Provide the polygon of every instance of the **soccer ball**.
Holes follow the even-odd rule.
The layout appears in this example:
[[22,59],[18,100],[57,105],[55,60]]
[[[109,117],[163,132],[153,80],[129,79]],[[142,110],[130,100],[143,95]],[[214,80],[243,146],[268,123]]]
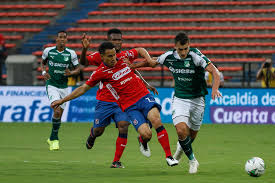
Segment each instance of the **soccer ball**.
[[262,176],[260,175],[264,174],[265,170],[265,165],[263,159],[262,159],[258,157],[254,157],[248,160],[247,161],[245,165],[245,170],[250,176],[257,177]]

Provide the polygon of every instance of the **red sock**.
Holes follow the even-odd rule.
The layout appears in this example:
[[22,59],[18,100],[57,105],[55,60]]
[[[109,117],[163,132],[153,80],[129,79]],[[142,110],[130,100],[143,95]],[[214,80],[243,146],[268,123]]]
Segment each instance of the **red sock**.
[[139,140],[142,144],[144,142],[140,134],[139,136]]
[[166,130],[167,129],[163,129],[163,130],[157,133],[157,137],[159,142],[164,150],[166,155],[166,157],[171,156],[171,153],[169,141],[168,134]]
[[119,161],[122,155],[127,143],[127,138],[118,137],[116,143],[116,149],[115,156],[113,162],[118,161]]

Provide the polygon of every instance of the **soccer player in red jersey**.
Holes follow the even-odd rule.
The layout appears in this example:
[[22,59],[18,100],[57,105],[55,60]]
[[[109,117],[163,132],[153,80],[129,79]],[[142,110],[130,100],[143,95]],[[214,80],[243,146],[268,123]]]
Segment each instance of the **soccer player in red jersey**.
[[161,110],[161,106],[156,102],[153,96],[149,92],[138,76],[129,68],[128,64],[121,60],[117,60],[115,46],[110,42],[103,42],[99,47],[99,51],[103,62],[93,74],[92,74],[87,82],[73,91],[70,95],[60,100],[56,101],[50,106],[54,108],[62,104],[67,101],[71,100],[78,97],[82,95],[92,87],[96,85],[98,82],[102,82],[112,93],[119,102],[121,109],[126,112],[130,118],[133,125],[142,137],[143,140],[148,141],[151,139],[152,135],[151,129],[150,129],[148,124],[148,120],[156,130],[157,134],[158,140],[162,147],[165,152],[166,157],[166,161],[169,166],[174,166],[178,164],[178,161],[174,159],[171,155],[169,140],[167,132],[162,124],[159,111]]
[[[92,148],[95,140],[98,136],[102,135],[106,126],[110,124],[111,119],[112,117],[117,126],[119,131],[119,134],[117,139],[115,157],[112,166],[116,168],[121,166],[119,160],[124,150],[124,148],[127,142],[127,135],[129,122],[127,124],[128,118],[127,114],[122,111],[116,102],[117,100],[105,85],[100,84],[99,89],[97,93],[97,100],[98,100],[95,113],[95,122],[92,129],[91,128],[91,133],[87,140],[86,145],[88,149]],[[118,29],[114,28],[107,31],[107,36],[108,40],[114,44],[117,58],[125,61],[126,62],[132,62],[140,56],[145,58],[150,59],[150,56],[145,49],[141,48],[137,48],[125,51],[121,50],[123,40],[122,39],[122,32]],[[82,40],[82,45],[83,47],[80,60],[81,64],[86,66],[91,65],[99,66],[102,62],[102,60],[99,52],[95,52],[87,56],[86,57],[87,50],[89,47],[90,41],[84,33]],[[142,154],[148,157],[151,155],[149,147],[146,141],[142,142],[144,143],[139,143]],[[143,81],[146,85],[147,88],[151,90],[155,93],[157,93],[156,89],[148,84],[136,70],[135,72]],[[143,139],[139,136],[139,141]]]

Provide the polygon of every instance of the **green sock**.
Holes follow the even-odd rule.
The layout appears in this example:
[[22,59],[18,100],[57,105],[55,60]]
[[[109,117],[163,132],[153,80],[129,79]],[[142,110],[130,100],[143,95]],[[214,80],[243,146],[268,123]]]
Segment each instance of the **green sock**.
[[193,152],[192,147],[191,145],[192,141],[190,137],[191,136],[187,136],[184,140],[179,140],[179,142],[182,148],[189,160],[193,160],[195,158]]
[[58,119],[52,118],[52,129],[50,137],[50,140],[58,140],[58,133],[61,123],[61,119]]

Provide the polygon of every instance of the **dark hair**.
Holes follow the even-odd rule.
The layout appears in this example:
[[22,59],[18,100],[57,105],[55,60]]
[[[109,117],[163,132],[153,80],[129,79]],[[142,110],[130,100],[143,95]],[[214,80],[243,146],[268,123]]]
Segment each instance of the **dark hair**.
[[111,28],[113,29],[109,29],[107,33],[108,38],[111,34],[121,34],[122,36],[122,34],[121,30],[120,30],[116,28]]
[[112,49],[116,47],[110,42],[103,42],[102,45],[101,43],[98,49],[98,50],[100,54],[104,54],[107,49]]
[[183,45],[187,43],[188,41],[189,43],[189,39],[187,34],[183,32],[179,33],[178,33],[175,38],[175,44],[179,42],[180,42],[181,45]]
[[59,33],[65,33],[67,37],[67,32],[65,30],[61,30],[57,32],[57,36]]

